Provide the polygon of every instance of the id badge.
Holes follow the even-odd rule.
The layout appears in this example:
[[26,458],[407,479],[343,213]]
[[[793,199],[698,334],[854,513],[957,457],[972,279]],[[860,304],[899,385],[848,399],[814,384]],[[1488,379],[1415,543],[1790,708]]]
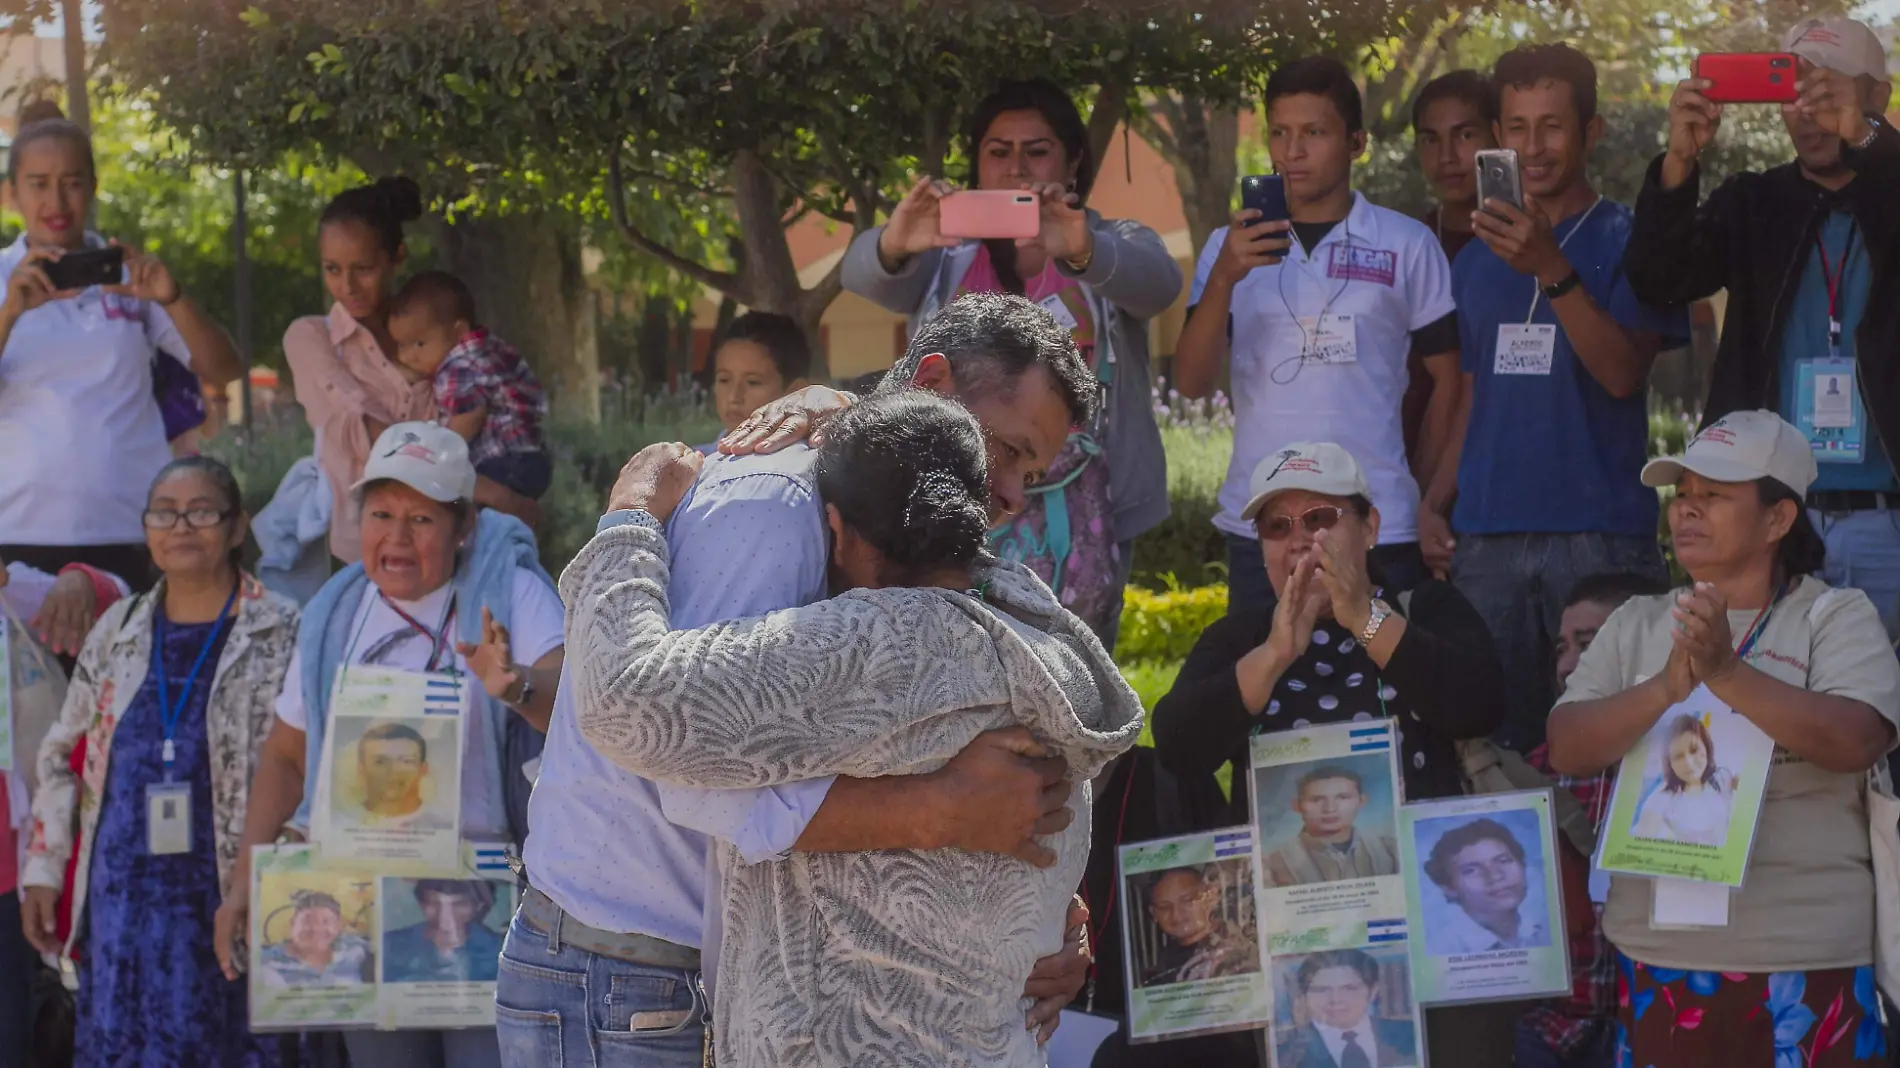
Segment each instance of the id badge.
[[191,817],[190,786],[186,783],[154,783],[147,787],[148,852],[152,855],[171,855],[189,852],[191,845]]
[[1303,317],[1298,320],[1303,333],[1305,348],[1302,357],[1305,362],[1335,365],[1351,364],[1357,361],[1355,316],[1351,314],[1329,314],[1312,317]]
[[1838,359],[1802,360],[1797,369],[1796,425],[1808,439],[1817,463],[1859,463],[1865,456],[1863,417],[1856,387],[1856,369],[1853,360]]
[[1505,323],[1499,325],[1494,360],[1494,375],[1529,375],[1548,376],[1553,373],[1556,344],[1556,326],[1552,324],[1529,324]]
[[1074,315],[1063,301],[1060,294],[1055,294],[1045,298],[1038,303],[1039,307],[1050,315],[1064,331],[1074,332],[1079,325]]
[[1668,878],[1656,878],[1654,882],[1650,925],[1656,929],[1713,928],[1725,927],[1729,924],[1730,889],[1720,884]]

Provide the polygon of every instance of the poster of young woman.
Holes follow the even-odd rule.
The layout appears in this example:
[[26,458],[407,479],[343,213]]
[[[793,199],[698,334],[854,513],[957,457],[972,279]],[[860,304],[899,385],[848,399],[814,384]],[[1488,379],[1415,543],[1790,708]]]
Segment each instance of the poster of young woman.
[[379,1020],[382,1027],[431,1029],[488,1026],[494,1023],[494,992],[502,943],[515,906],[515,880],[500,847],[481,847],[465,845],[464,870],[458,878],[384,876],[380,893]]
[[366,873],[321,868],[308,845],[257,846],[253,852],[249,945],[251,1026],[254,1031],[291,1030],[330,1026],[368,1026],[376,1023],[377,878]]
[[1706,687],[1698,687],[1685,701],[1669,709],[1621,762],[1599,848],[1598,866],[1606,871],[1639,876],[1663,877],[1741,887],[1773,758],[1774,744],[1760,728],[1719,701]]
[[1425,1004],[1532,998],[1565,994],[1571,985],[1549,790],[1456,798],[1408,805],[1400,810],[1400,836],[1410,849],[1405,874],[1412,937],[1409,942],[1415,998]]
[[1270,1019],[1272,1004],[1269,979],[1263,968],[1255,906],[1252,829],[1244,826],[1119,847],[1125,970],[1131,1043],[1260,1027]]
[[324,743],[311,840],[326,865],[352,864],[386,874],[453,875],[461,870],[459,827],[463,729],[463,680],[448,675],[354,667],[339,672]]
[[1257,890],[1268,949],[1273,956],[1402,941],[1406,932],[1404,887],[1397,834],[1400,789],[1392,720],[1376,720],[1329,725],[1255,736],[1250,751],[1257,852]]

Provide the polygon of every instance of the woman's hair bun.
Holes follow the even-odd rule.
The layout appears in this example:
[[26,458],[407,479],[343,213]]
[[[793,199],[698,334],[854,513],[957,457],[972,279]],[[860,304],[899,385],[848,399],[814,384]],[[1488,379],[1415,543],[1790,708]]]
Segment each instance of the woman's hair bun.
[[420,187],[416,181],[406,176],[397,175],[379,179],[371,187],[374,195],[393,219],[405,223],[420,219],[423,208],[423,201]]
[[957,477],[943,468],[919,472],[903,513],[904,551],[893,554],[901,563],[929,562],[942,556],[961,556],[960,547],[982,543],[989,525],[986,509]]
[[28,102],[22,107],[18,117],[18,126],[22,129],[36,123],[52,120],[61,120],[66,117],[59,105],[50,99],[41,98]]

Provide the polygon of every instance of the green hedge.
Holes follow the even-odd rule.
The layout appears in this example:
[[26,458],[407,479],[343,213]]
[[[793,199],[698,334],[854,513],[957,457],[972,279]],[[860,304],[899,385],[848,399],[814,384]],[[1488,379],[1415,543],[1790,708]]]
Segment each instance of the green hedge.
[[1171,515],[1163,523],[1135,539],[1132,582],[1152,590],[1169,589],[1169,576],[1182,585],[1197,585],[1226,580],[1226,540],[1211,524],[1218,510],[1217,497],[1232,450],[1232,429],[1209,425],[1163,425],[1161,433],[1168,464],[1168,481]]

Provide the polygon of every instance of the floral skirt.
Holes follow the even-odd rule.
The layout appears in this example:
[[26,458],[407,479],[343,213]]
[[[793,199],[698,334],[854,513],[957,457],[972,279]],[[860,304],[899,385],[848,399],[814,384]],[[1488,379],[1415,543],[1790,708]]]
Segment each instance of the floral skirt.
[[1718,973],[1656,968],[1618,954],[1617,1068],[1840,1068],[1888,1064],[1884,1017],[1872,967],[1776,973]]

